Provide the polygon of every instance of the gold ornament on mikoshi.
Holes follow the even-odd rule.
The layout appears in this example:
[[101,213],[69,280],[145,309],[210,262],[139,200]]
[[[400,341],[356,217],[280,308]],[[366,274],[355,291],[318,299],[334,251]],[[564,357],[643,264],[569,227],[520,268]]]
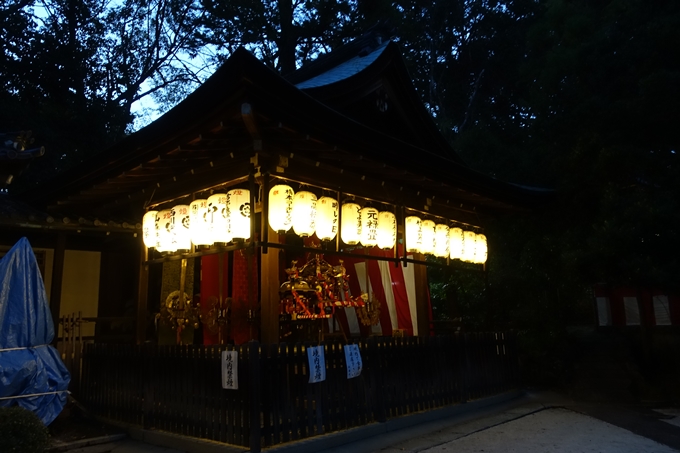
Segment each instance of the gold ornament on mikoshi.
[[227,192],[226,205],[226,210],[229,233],[232,239],[246,239],[250,238],[250,191],[247,189],[234,189]]
[[152,210],[146,212],[143,218],[142,225],[142,229],[143,241],[146,247],[151,248],[157,248],[156,218],[159,211]]
[[336,236],[338,231],[339,209],[337,200],[330,197],[323,196],[317,200],[316,209],[316,234],[319,239],[323,241],[333,240]]
[[479,264],[483,264],[487,261],[488,252],[487,237],[483,234],[477,234],[475,238],[475,262]]
[[177,205],[172,208],[173,240],[176,250],[181,251],[187,251],[191,249],[190,220],[190,209],[189,205]]
[[423,243],[422,220],[417,216],[408,216],[405,220],[405,235],[407,252],[420,252]]
[[443,257],[445,258],[449,256],[449,227],[444,224],[435,224],[435,240],[434,255],[438,257]]
[[378,209],[371,207],[365,207],[360,210],[361,222],[361,236],[360,241],[363,246],[368,247],[377,245],[378,241],[377,234],[378,236]]
[[157,250],[161,252],[173,252],[177,250],[173,242],[173,234],[172,213],[171,209],[158,211],[157,217],[156,228],[158,241],[157,242]]
[[391,249],[396,245],[397,229],[396,216],[392,212],[386,211],[381,211],[378,215],[378,240],[377,244],[380,249],[387,250]]
[[208,207],[208,199],[196,199],[190,203],[190,222],[191,240],[193,244],[198,246],[203,245],[213,245],[212,236],[210,232],[210,227]]
[[294,193],[293,189],[289,186],[284,184],[280,184],[272,187],[269,192],[269,198],[268,219],[270,227],[275,231],[279,233],[283,233],[289,230],[292,225],[292,213]]
[[229,230],[226,208],[227,197],[226,193],[218,193],[211,195],[208,199],[208,215],[210,226],[210,232],[213,243],[227,243],[231,241],[232,237]]
[[463,256],[462,261],[474,263],[475,261],[475,248],[476,236],[475,232],[471,231],[464,231],[463,250]]
[[456,227],[449,229],[449,255],[451,259],[463,259],[463,244],[464,238],[463,229]]
[[355,245],[359,243],[361,239],[361,221],[360,206],[355,203],[344,203],[342,207],[341,234],[341,238],[344,243],[348,245]]
[[300,191],[294,194],[293,200],[292,213],[293,230],[299,237],[307,237],[313,235],[316,227],[317,199],[316,195],[308,191]]
[[423,220],[421,225],[422,231],[422,243],[420,251],[424,254],[434,254],[435,242],[435,222],[431,220]]

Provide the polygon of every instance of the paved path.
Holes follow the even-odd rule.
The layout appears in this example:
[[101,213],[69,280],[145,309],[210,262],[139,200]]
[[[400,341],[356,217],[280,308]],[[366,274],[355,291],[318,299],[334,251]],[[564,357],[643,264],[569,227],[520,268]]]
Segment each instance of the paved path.
[[[521,397],[490,405],[474,402],[459,406],[465,410],[432,412],[436,414],[445,414],[441,418],[425,417],[421,414],[318,437],[262,450],[271,453],[404,453],[466,452],[503,453],[562,452],[585,453],[680,453],[680,409],[671,407],[636,405],[591,404],[577,403],[551,393],[527,393]],[[153,432],[145,432],[144,439],[148,442],[165,445],[159,446],[128,439],[105,446],[92,446],[77,453],[150,453],[211,452],[234,453],[246,451],[242,448]],[[383,430],[376,436],[377,428]]]

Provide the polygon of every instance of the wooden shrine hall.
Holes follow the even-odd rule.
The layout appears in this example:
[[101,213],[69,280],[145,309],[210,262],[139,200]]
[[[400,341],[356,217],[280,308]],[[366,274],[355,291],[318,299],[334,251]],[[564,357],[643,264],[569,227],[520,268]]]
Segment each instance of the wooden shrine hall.
[[[482,271],[487,251],[483,228],[484,219],[500,212],[526,211],[541,200],[542,192],[499,181],[467,167],[439,132],[414,89],[397,44],[372,32],[284,77],[239,48],[201,87],[157,120],[50,182],[50,189],[27,194],[23,200],[52,212],[111,219],[135,219],[143,227],[133,240],[139,253],[128,262],[139,269],[137,281],[120,281],[120,285],[136,285],[137,343],[148,341],[157,327],[159,343],[244,343],[254,338],[264,344],[296,340],[318,340],[324,336],[429,335],[430,312],[426,268],[432,261],[456,266],[459,261],[473,262]],[[193,330],[202,324],[202,337]]]

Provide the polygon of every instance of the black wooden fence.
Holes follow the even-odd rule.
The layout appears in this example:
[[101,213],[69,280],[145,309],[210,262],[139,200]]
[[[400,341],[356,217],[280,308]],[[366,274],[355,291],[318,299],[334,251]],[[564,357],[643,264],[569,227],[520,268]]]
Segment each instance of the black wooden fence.
[[[340,430],[499,393],[518,386],[517,358],[514,337],[505,333],[484,333],[437,337],[374,337],[358,341],[364,367],[359,378],[347,379],[343,343],[325,343],[326,381],[309,385],[306,345],[259,345],[256,341],[240,346],[176,346],[87,344],[83,357],[83,378],[80,399],[96,415],[121,422],[247,447],[256,452],[260,448]],[[225,349],[238,351],[238,390],[222,390],[220,352]]]

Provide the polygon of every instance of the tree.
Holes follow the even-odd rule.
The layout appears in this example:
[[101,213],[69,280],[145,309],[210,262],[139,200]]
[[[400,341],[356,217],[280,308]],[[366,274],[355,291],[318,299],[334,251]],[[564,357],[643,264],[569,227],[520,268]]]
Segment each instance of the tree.
[[74,163],[120,139],[127,131],[134,118],[132,107],[135,102],[149,95],[156,95],[156,101],[172,103],[181,98],[201,81],[201,67],[192,66],[199,55],[191,40],[202,12],[192,3],[169,0],[140,0],[113,4],[97,0],[41,1],[14,0],[4,4],[0,10],[3,26],[2,38],[5,58],[1,79],[3,88],[0,97],[5,108],[0,115],[3,128],[16,130],[31,129],[48,151],[44,159],[36,163],[30,183],[47,178],[56,171]]

